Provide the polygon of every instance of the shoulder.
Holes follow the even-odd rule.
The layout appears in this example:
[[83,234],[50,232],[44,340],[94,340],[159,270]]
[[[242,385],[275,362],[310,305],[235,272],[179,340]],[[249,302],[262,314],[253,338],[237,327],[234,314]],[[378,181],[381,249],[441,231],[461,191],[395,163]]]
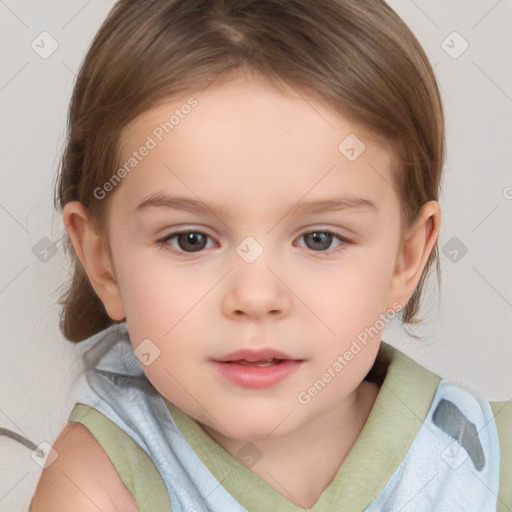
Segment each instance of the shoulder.
[[498,511],[510,510],[512,507],[512,411],[512,400],[500,402],[490,402],[491,407],[494,417],[498,434],[500,449],[500,485],[498,507]]
[[31,504],[30,512],[65,511],[72,509],[81,512],[102,510],[103,512],[136,511],[137,507],[133,498],[122,482],[110,459],[99,443],[87,428],[79,423],[68,423],[61,432],[51,447],[57,452],[57,458],[53,463],[42,471]]

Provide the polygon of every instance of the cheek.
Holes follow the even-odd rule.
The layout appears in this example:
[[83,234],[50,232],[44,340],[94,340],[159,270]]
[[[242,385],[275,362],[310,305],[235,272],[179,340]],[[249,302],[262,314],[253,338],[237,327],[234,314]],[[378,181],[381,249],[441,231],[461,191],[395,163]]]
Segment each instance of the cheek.
[[345,340],[354,338],[361,330],[374,324],[380,314],[385,312],[386,308],[391,276],[389,262],[376,256],[362,254],[360,258],[354,258],[351,262],[336,269],[333,268],[329,274],[312,280],[310,284],[311,289],[316,290],[311,296],[315,296],[314,307],[318,310],[318,315],[337,336],[342,336]]
[[153,326],[152,331],[161,333],[161,329],[165,326],[167,331],[173,324],[186,303],[187,288],[183,284],[179,273],[170,271],[169,265],[165,265],[165,257],[155,248],[133,248],[123,254],[119,245],[116,270],[120,291],[127,319],[140,326]]
[[183,340],[194,340],[198,335],[198,326],[203,324],[201,299],[209,288],[202,284],[194,273],[181,272],[167,265],[164,255],[146,250],[131,251],[118,266],[118,282],[126,315],[126,320],[129,327],[131,340],[135,347],[144,339],[150,339],[158,348],[163,358],[148,373],[154,371],[164,359],[170,362],[191,356],[195,349],[193,343],[183,343]]

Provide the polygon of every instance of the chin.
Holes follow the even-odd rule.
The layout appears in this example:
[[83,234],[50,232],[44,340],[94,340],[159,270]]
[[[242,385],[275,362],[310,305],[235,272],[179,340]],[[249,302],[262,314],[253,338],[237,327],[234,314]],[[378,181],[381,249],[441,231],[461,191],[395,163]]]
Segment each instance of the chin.
[[295,425],[288,419],[288,415],[293,416],[290,411],[276,410],[266,410],[261,406],[236,411],[229,416],[225,417],[230,419],[225,424],[226,428],[229,432],[231,438],[241,441],[256,441],[273,439],[289,433],[294,429]]

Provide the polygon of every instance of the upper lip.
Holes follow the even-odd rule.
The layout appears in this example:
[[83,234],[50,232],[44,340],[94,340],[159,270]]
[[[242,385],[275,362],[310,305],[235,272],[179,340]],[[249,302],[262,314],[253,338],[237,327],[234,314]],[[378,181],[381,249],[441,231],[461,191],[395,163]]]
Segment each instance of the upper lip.
[[258,350],[248,349],[241,349],[221,357],[213,359],[216,361],[223,362],[245,360],[251,362],[264,361],[272,359],[291,360],[297,360],[297,359],[283,352],[270,348],[266,348]]

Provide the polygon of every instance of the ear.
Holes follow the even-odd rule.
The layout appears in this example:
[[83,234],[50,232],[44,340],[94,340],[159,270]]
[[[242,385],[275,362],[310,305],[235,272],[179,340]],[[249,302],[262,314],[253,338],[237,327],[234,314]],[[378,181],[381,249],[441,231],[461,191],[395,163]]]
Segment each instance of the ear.
[[70,201],[63,207],[63,221],[71,239],[76,253],[86,272],[93,288],[103,303],[108,314],[115,322],[125,319],[125,314],[120,292],[115,276],[111,259],[107,248],[98,234],[89,222],[88,217],[82,204],[77,201]]
[[398,303],[405,307],[413,293],[419,281],[430,254],[438,238],[441,219],[440,207],[437,201],[429,201],[423,205],[419,213],[417,220],[405,235],[403,243],[398,253],[390,287],[388,299],[388,309],[392,304]]

